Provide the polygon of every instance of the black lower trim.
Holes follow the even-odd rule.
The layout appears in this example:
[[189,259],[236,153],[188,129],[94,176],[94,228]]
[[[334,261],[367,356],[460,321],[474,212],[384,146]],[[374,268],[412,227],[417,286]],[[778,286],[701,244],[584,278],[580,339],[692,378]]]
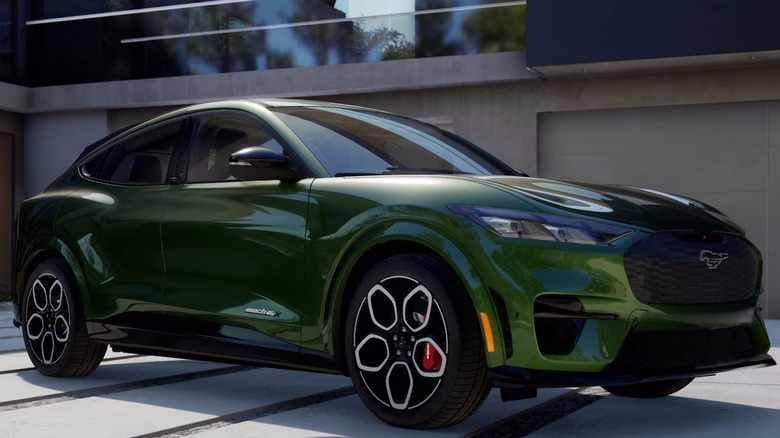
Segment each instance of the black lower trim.
[[13,313],[13,324],[16,328],[20,328],[22,326],[21,321],[21,309],[19,304],[15,302],[12,303]]
[[505,302],[501,296],[494,290],[490,288],[490,293],[494,303],[496,310],[502,337],[504,341],[504,347],[505,359],[510,359],[513,355],[513,342],[508,313]]
[[660,369],[654,368],[619,367],[609,366],[607,371],[598,373],[585,372],[548,371],[502,366],[489,371],[489,377],[493,385],[500,388],[539,387],[599,386],[610,385],[631,384],[654,381],[707,376],[722,372],[739,368],[752,367],[763,367],[776,365],[775,360],[766,353],[749,358],[710,366]]
[[333,356],[316,350],[306,349],[279,341],[272,347],[230,338],[204,336],[195,334],[182,334],[127,327],[91,321],[87,323],[89,334],[100,343],[110,344],[114,351],[130,353],[210,361],[246,365],[260,365],[269,367],[311,371],[332,374],[342,374],[338,369]]

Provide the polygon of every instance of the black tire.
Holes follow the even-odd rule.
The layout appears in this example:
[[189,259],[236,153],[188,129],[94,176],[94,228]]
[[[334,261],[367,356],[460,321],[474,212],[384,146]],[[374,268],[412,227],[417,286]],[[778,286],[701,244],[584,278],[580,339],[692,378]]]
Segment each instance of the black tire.
[[369,409],[382,420],[394,426],[417,429],[428,429],[453,425],[468,417],[483,403],[489,391],[486,360],[481,331],[470,299],[456,275],[445,263],[431,256],[420,254],[405,254],[388,258],[378,263],[364,276],[351,301],[345,324],[345,352],[348,370],[358,394]]
[[670,395],[679,391],[692,382],[693,378],[679,379],[634,384],[610,386],[603,386],[603,389],[616,396],[634,398],[656,398]]
[[28,355],[36,369],[44,375],[55,377],[70,377],[85,376],[93,372],[103,359],[107,346],[96,343],[88,337],[83,305],[71,271],[67,263],[60,259],[48,259],[39,264],[31,274],[23,292],[21,311],[23,338]]

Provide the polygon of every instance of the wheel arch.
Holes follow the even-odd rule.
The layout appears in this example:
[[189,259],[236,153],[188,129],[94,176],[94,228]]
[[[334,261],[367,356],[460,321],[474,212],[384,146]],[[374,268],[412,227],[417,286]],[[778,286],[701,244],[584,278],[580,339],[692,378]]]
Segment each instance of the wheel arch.
[[85,276],[76,255],[66,243],[53,236],[46,236],[38,239],[30,245],[29,249],[19,272],[19,282],[16,299],[20,305],[24,288],[33,270],[43,261],[52,258],[58,258],[64,260],[68,265],[76,281],[82,303],[84,307],[85,316],[88,318],[92,316],[91,304]]
[[453,242],[437,230],[423,224],[411,222],[397,222],[368,232],[351,245],[340,260],[339,267],[329,290],[324,319],[331,335],[328,340],[340,370],[345,371],[343,340],[347,309],[353,293],[364,273],[380,260],[396,255],[407,253],[421,253],[435,257],[443,261],[459,278],[471,300],[472,306],[484,339],[485,335],[483,326],[479,322],[481,313],[487,314],[490,323],[495,349],[492,353],[485,351],[489,368],[504,365],[504,356],[502,336],[496,310],[488,289],[465,253]]

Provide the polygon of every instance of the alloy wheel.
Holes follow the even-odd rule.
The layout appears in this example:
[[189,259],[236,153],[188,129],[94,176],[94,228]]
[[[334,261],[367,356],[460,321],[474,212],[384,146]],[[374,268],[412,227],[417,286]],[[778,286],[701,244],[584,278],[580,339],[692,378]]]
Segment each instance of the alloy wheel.
[[43,273],[33,282],[26,306],[26,314],[25,330],[31,351],[40,362],[46,365],[50,365],[57,362],[65,352],[71,331],[71,318],[67,294],[62,283],[55,275],[48,273]]
[[392,276],[383,279],[372,287],[358,308],[353,334],[352,345],[359,375],[372,395],[382,404],[397,410],[413,409],[425,403],[437,390],[447,369],[447,360],[449,352],[449,340],[444,315],[437,301],[426,287],[415,279],[405,276]]

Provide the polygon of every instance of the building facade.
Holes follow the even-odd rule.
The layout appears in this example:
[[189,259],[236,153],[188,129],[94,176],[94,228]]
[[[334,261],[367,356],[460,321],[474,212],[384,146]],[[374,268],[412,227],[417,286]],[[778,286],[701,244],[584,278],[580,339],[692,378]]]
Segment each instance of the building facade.
[[153,0],[0,0],[0,253],[0,294],[10,286],[10,246],[14,205],[41,190],[75,159],[84,146],[112,131],[182,105],[218,99],[246,97],[302,97],[370,106],[411,116],[451,129],[533,176],[641,186],[693,197],[718,207],[744,227],[764,255],[766,292],[762,304],[769,317],[780,317],[780,234],[771,224],[780,214],[780,110],[780,30],[774,25],[780,9],[772,0],[745,2],[737,0],[661,0],[645,4],[618,0],[541,0],[515,1],[461,0],[225,0],[210,1]]

